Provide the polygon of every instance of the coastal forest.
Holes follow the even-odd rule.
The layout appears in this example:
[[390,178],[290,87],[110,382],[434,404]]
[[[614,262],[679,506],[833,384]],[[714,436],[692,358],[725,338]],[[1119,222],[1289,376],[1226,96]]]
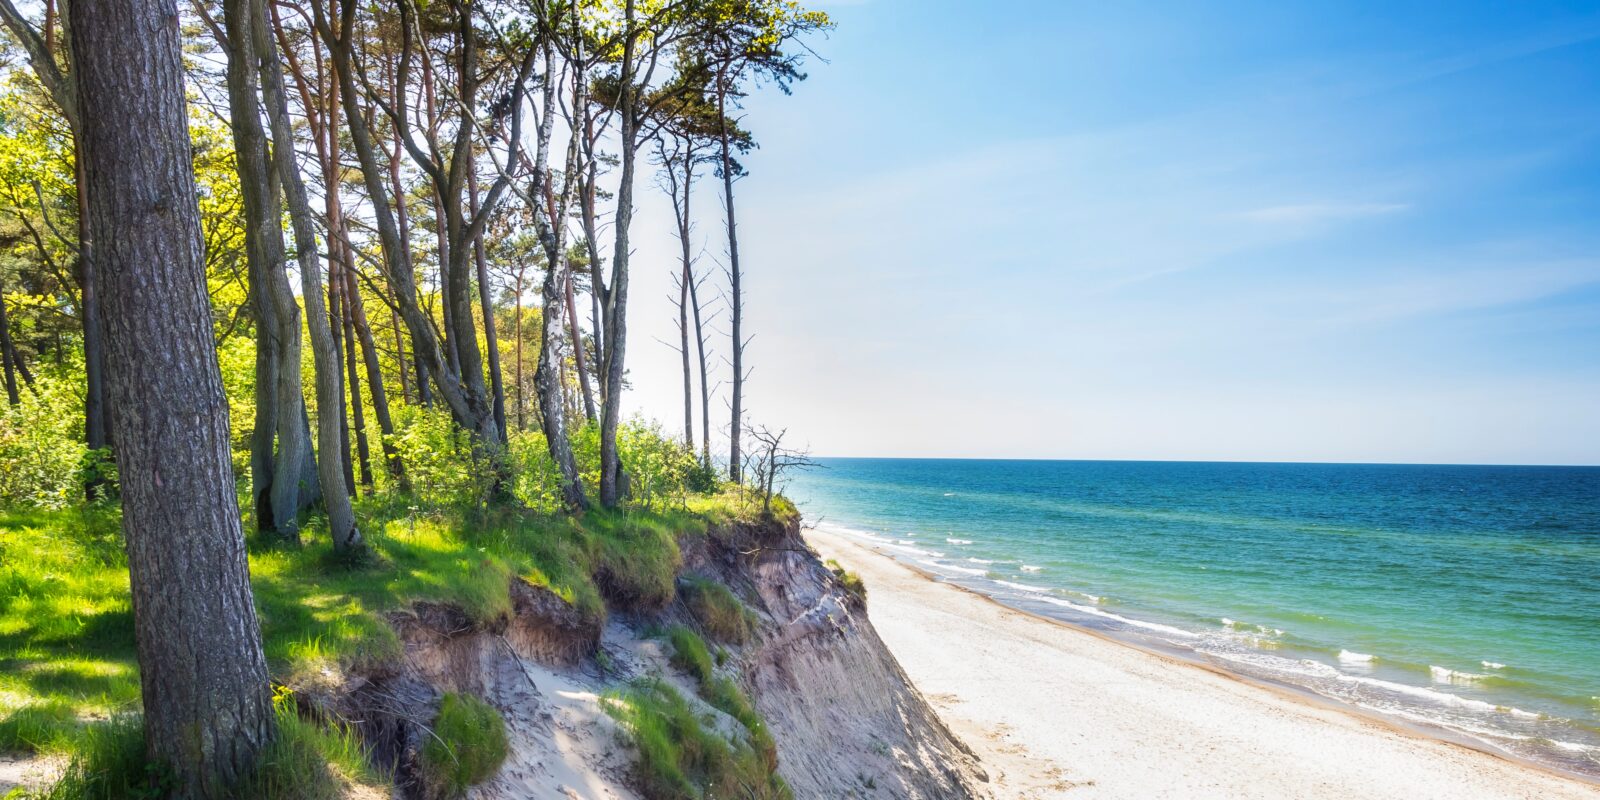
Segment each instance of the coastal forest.
[[[38,773],[7,796],[61,798],[462,796],[518,758],[517,722],[474,680],[438,680],[419,643],[482,642],[481,659],[531,648],[609,675],[608,618],[632,619],[684,681],[645,676],[614,682],[602,705],[633,754],[627,783],[646,797],[787,797],[772,733],[729,661],[757,627],[753,585],[688,574],[695,553],[724,554],[731,570],[795,537],[796,511],[781,495],[783,471],[809,463],[776,429],[750,417],[744,398],[751,330],[743,296],[738,219],[738,189],[761,122],[744,111],[750,93],[792,91],[833,22],[785,0],[0,0],[0,346],[6,397],[0,408],[0,754]],[[666,339],[682,362],[683,419],[661,422],[632,414],[625,400],[640,340]],[[645,192],[664,193],[678,249],[640,250],[634,210]],[[629,329],[631,305],[672,302],[673,332]],[[671,274],[669,298],[629,293],[640,269]],[[860,583],[817,566],[818,585],[859,606]]]

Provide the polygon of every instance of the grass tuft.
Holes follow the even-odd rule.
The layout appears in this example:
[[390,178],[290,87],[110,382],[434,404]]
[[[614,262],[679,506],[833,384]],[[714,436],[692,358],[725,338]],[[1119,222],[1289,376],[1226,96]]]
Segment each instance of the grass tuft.
[[451,693],[444,696],[433,725],[433,735],[422,750],[421,759],[430,781],[449,797],[463,796],[469,787],[493,776],[508,755],[508,743],[504,721],[499,712],[480,699],[471,695]]
[[787,786],[757,751],[742,743],[732,743],[704,724],[687,700],[672,687],[658,680],[642,680],[607,696],[606,711],[623,725],[640,754],[636,779],[643,794],[651,800],[702,800],[706,798],[738,797],[765,800],[787,799],[792,796]]
[[747,640],[754,626],[751,614],[741,601],[724,584],[695,576],[685,576],[681,581],[681,594],[686,605],[702,628],[716,640],[733,644],[742,644]]
[[867,593],[866,587],[859,575],[844,568],[835,560],[829,559],[825,563],[847,593],[858,602],[865,604]]

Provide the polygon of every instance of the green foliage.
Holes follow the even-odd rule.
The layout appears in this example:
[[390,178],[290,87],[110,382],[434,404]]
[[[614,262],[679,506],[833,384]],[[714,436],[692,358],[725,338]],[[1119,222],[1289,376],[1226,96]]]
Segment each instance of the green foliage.
[[695,576],[685,576],[681,581],[681,596],[698,623],[706,632],[719,641],[741,645],[749,637],[753,624],[750,613],[734,594],[724,584]]
[[40,369],[32,391],[21,390],[19,406],[0,403],[0,464],[6,465],[0,471],[0,507],[35,506],[45,508],[63,508],[82,499],[83,491],[79,476],[89,454],[83,438],[82,370],[78,364],[58,365]]
[[792,797],[788,789],[765,758],[752,747],[740,741],[730,741],[712,727],[707,726],[686,699],[674,689],[660,680],[641,680],[621,691],[606,694],[606,711],[622,725],[639,752],[637,779],[643,794],[652,800],[704,800],[735,797],[771,799]]
[[430,780],[448,796],[461,796],[471,786],[489,778],[498,770],[509,752],[504,721],[499,712],[480,699],[471,695],[451,693],[444,696],[432,728],[433,735],[422,749],[421,760]]

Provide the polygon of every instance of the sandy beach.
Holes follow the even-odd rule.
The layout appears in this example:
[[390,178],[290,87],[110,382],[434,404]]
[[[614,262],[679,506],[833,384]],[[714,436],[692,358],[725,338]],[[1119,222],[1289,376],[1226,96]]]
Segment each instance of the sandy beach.
[[807,539],[820,554],[858,573],[867,584],[870,619],[901,665],[951,728],[980,755],[997,798],[1406,798],[1600,798],[1600,787],[1348,712],[1007,608],[968,591],[935,581],[854,540],[808,529]]

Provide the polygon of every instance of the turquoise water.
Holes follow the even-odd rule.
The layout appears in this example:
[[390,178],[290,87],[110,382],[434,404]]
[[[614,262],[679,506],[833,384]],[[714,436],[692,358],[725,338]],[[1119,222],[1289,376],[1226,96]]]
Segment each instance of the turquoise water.
[[1331,699],[1568,770],[1600,777],[1600,468],[878,459],[823,459],[824,467],[796,477],[789,489],[809,522],[870,541],[926,570],[1014,605],[1268,681],[1289,684]]

